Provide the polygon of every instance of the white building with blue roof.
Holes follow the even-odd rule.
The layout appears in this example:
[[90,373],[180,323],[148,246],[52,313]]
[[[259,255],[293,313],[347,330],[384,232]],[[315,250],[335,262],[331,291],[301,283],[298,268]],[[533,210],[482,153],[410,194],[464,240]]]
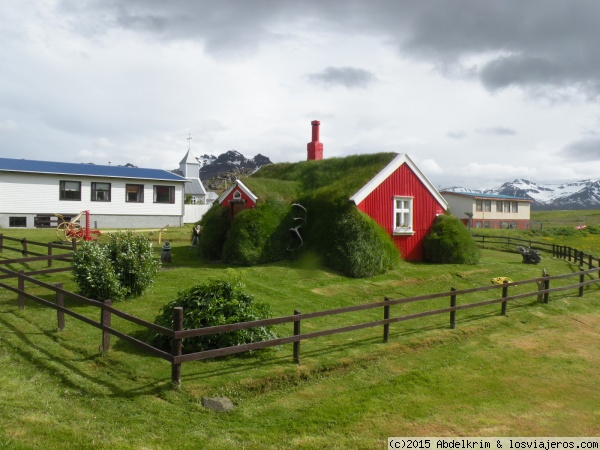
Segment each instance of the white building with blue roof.
[[473,192],[440,191],[441,194],[447,202],[450,212],[465,224],[473,228],[518,229],[530,229],[530,213],[532,200],[518,197],[504,195]]
[[91,215],[91,226],[95,228],[161,228],[165,226],[182,226],[184,211],[184,189],[186,178],[165,170],[119,166],[101,165],[0,158],[0,227],[23,227],[27,228],[56,226],[55,213],[61,214],[67,218],[76,216],[82,211],[89,210]]

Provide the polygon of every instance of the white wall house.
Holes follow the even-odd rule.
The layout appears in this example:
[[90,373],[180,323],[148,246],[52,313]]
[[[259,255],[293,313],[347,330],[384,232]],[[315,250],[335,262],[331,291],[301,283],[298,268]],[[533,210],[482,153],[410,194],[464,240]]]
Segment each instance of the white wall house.
[[117,166],[112,166],[0,158],[0,227],[23,227],[27,228],[56,226],[56,212],[70,218],[87,209],[91,214],[91,228],[158,228],[183,225],[184,205],[184,186],[187,182],[186,178],[165,170]]
[[442,191],[441,193],[447,202],[451,213],[462,221],[465,225],[469,225],[469,215],[472,215],[471,222],[471,228],[498,228],[530,229],[530,208],[531,200],[515,197],[503,195],[476,193]]

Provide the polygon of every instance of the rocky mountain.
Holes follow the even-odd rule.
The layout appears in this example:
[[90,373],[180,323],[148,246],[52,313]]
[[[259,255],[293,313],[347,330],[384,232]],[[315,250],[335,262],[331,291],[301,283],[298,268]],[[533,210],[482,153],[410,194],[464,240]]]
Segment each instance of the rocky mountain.
[[252,158],[247,158],[242,154],[235,150],[230,150],[216,157],[212,155],[203,155],[196,158],[201,165],[200,172],[200,177],[205,186],[208,190],[219,191],[225,185],[233,181],[240,176],[245,176],[252,173],[264,165],[272,164],[269,158],[259,154]]
[[540,184],[524,179],[518,179],[511,182],[507,182],[496,188],[480,191],[468,190],[461,187],[454,187],[443,190],[458,192],[478,192],[514,196],[533,200],[532,209],[559,209],[564,210],[587,209],[600,209],[600,180],[584,180],[571,183],[555,184]]

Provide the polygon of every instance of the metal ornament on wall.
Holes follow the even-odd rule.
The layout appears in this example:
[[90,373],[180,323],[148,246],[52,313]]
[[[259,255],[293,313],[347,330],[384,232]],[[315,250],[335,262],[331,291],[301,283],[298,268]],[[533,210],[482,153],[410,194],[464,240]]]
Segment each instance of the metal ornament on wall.
[[299,249],[303,244],[303,239],[299,231],[302,226],[306,221],[307,217],[307,211],[305,207],[298,203],[293,203],[291,207],[297,207],[302,209],[304,217],[293,217],[294,222],[301,221],[299,224],[294,227],[290,228],[290,231],[299,239],[300,243],[297,247],[293,248],[288,248],[289,251],[293,251]]

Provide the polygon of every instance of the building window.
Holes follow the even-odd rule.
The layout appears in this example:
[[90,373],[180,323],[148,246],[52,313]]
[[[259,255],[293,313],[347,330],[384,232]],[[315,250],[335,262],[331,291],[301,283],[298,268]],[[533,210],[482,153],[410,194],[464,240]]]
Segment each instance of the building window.
[[478,221],[476,222],[475,223],[475,228],[482,228],[482,222]]
[[488,221],[484,221],[483,226],[484,228],[488,228],[489,230],[490,226],[490,222]]
[[144,185],[130,184],[126,184],[126,202],[137,202],[141,203],[144,202]]
[[236,191],[233,196],[233,200],[234,199],[238,200],[242,198],[241,192],[240,191]]
[[476,200],[476,210],[477,212],[481,212],[483,209],[483,204],[482,200]]
[[175,203],[175,186],[170,186],[154,185],[154,203]]
[[60,190],[59,199],[62,200],[66,200],[81,201],[81,182],[73,181],[59,181]]
[[413,198],[394,197],[394,233],[412,233],[413,229],[412,224],[412,218]]
[[504,202],[504,208],[506,213],[510,213],[511,211],[510,206],[510,202],[506,201],[508,202]]
[[491,202],[490,200],[486,200],[485,202],[484,200],[484,211],[487,212],[491,212]]
[[497,200],[496,205],[497,212],[502,212],[503,210],[503,203],[502,201],[498,201]]
[[26,217],[9,217],[9,227],[26,227]]
[[111,183],[107,183],[91,182],[91,201],[107,202],[111,201]]
[[512,202],[512,212],[514,213],[518,213],[518,202]]

